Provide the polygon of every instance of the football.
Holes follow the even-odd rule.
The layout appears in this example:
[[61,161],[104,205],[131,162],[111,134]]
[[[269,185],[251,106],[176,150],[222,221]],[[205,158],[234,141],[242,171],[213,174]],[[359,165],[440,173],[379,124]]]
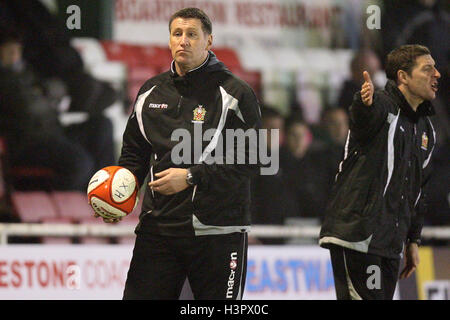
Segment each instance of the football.
[[95,212],[104,218],[116,218],[123,217],[131,213],[138,203],[138,185],[137,180],[133,173],[124,167],[116,166],[108,166],[96,172],[91,179],[88,185],[87,192],[89,203]]

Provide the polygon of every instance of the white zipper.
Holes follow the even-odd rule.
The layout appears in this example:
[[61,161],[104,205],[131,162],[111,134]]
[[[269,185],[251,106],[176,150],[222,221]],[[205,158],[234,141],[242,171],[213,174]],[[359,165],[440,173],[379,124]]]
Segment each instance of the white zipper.
[[[151,176],[150,179],[151,177],[151,181],[152,183],[154,179],[153,178],[153,164],[150,169]],[[154,199],[154,192],[152,187],[151,190],[152,196]]]
[[192,200],[193,203],[194,199],[196,193],[197,185],[195,185],[193,189]]
[[[150,169],[151,178],[151,182],[155,181],[154,180],[153,173],[153,164]],[[154,153],[155,162],[157,159],[157,155],[158,154]],[[151,189],[153,199],[155,196],[154,197],[154,192],[152,188]]]

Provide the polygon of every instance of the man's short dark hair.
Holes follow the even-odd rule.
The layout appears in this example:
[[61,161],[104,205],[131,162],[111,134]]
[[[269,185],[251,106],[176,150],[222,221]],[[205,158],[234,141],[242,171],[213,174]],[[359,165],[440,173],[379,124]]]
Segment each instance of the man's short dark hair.
[[170,32],[170,27],[173,20],[177,18],[189,19],[193,18],[194,19],[198,19],[201,21],[202,25],[202,29],[206,34],[210,35],[212,32],[212,24],[208,16],[201,9],[195,8],[185,8],[178,11],[172,15],[169,21],[169,30]]
[[22,43],[23,41],[21,34],[16,29],[12,28],[5,27],[2,25],[0,25],[0,45],[2,45],[8,43]]
[[404,45],[400,47],[393,50],[388,54],[386,64],[386,74],[387,78],[392,80],[397,81],[397,74],[399,70],[403,70],[409,75],[411,76],[411,72],[416,63],[416,58],[425,55],[430,54],[430,50],[426,47],[421,45],[415,44],[410,45]]

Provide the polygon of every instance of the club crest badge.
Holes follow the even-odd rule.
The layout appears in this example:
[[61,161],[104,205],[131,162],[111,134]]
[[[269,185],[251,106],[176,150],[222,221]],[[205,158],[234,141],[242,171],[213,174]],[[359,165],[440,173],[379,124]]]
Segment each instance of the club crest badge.
[[428,137],[425,132],[422,135],[422,140],[421,147],[423,150],[427,150],[428,146],[428,139],[429,141]]
[[195,123],[203,123],[205,118],[206,113],[206,109],[201,105],[197,105],[199,106],[193,110],[193,118],[192,122]]

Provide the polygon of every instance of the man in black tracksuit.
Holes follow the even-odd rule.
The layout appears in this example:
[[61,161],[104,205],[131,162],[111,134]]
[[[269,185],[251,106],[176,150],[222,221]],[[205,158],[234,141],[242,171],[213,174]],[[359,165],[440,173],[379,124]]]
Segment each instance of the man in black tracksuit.
[[405,245],[406,262],[400,278],[407,277],[414,271],[418,263],[418,251],[425,207],[426,184],[430,176],[430,160],[436,140],[435,133],[429,117],[434,113],[430,100],[434,99],[437,88],[437,80],[440,76],[428,49],[418,45],[407,45],[392,51],[387,57],[386,72],[389,79],[384,90],[374,92],[369,73],[364,72],[365,81],[360,92],[356,93],[350,109],[350,128],[345,148],[344,160],[341,162],[320,234],[319,244],[330,250],[336,289],[337,299],[392,299],[398,275],[400,259]]
[[[218,161],[212,163],[205,160],[216,156],[221,147],[220,140],[228,129],[257,130],[260,126],[260,113],[257,100],[251,88],[244,82],[236,77],[218,60],[210,49],[212,43],[211,24],[208,17],[199,9],[187,8],[174,14],[169,24],[170,36],[169,44],[174,60],[169,71],[148,80],[140,90],[123,137],[123,146],[119,164],[134,173],[141,186],[146,176],[150,182],[146,185],[142,211],[136,231],[137,237],[124,292],[124,299],[178,299],[186,276],[196,299],[241,299],[244,289],[247,253],[247,232],[250,228],[249,193],[250,177],[258,173],[259,165],[248,160],[250,152],[257,152],[255,142],[246,144],[245,163],[230,160],[227,153]],[[180,142],[190,147],[180,151]],[[195,150],[199,143],[201,152],[196,154]],[[180,136],[191,141],[179,141]],[[202,136],[208,129],[210,136]]]

